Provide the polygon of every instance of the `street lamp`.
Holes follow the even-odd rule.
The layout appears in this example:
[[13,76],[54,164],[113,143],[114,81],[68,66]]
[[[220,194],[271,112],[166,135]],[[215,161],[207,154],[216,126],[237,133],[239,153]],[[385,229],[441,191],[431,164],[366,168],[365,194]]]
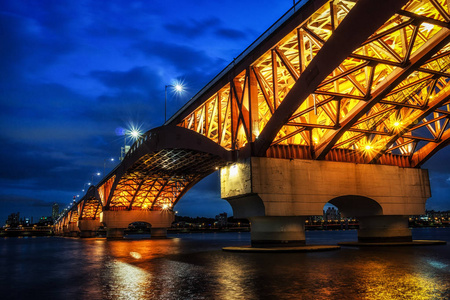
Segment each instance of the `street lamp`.
[[177,84],[173,85],[165,85],[165,119],[164,124],[167,120],[167,89],[168,87],[172,87],[174,88],[176,92],[180,93],[182,92],[184,87],[180,84]]
[[86,189],[86,185],[89,186],[91,185],[91,182],[87,182],[89,183],[85,183],[82,190],[84,193]]
[[99,172],[95,172],[97,173],[93,173],[91,177],[91,181],[93,184],[94,180],[94,178],[93,180],[94,176],[99,176],[102,174]]
[[[131,130],[125,130],[123,131],[124,139],[124,147],[122,148],[120,160],[123,161],[127,152],[128,152],[126,141],[126,138],[128,134],[134,142],[135,141],[141,136],[141,134],[140,130],[136,128],[132,128]],[[128,148],[130,147],[129,145]]]
[[[107,160],[105,158],[104,161],[104,172],[103,172],[105,175],[106,164]],[[114,162],[114,158],[109,158],[111,159],[107,159],[109,160],[107,161]]]

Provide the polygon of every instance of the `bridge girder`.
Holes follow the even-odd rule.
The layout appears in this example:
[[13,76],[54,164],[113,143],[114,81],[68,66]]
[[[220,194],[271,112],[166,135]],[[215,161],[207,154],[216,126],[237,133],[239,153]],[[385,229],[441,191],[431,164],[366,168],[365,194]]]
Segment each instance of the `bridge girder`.
[[449,93],[447,86],[450,76],[450,17],[448,4],[444,1],[361,1],[310,1],[275,26],[273,32],[238,59],[236,65],[229,67],[212,83],[171,119],[170,123],[198,132],[225,148],[256,156],[271,156],[284,146],[294,150],[296,158],[318,159],[397,165],[407,167],[419,166],[411,158],[426,143],[441,144],[441,138],[449,129],[449,104],[445,99]]
[[213,172],[228,161],[232,160],[232,153],[228,151],[211,141],[196,133],[180,127],[170,126],[165,126],[148,131],[130,150],[122,163],[111,175],[98,184],[99,194],[104,210],[171,210],[180,198],[194,185],[200,180]]

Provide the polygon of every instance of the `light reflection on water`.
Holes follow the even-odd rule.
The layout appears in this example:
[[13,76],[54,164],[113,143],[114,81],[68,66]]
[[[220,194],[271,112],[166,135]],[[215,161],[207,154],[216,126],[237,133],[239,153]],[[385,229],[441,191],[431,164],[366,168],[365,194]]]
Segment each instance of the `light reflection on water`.
[[[139,239],[135,240],[109,241],[102,239],[30,238],[0,240],[0,293],[3,299],[21,299],[25,298],[40,299],[450,299],[450,245],[438,246],[381,248],[343,248],[339,251],[308,253],[271,254],[263,253],[233,253],[220,251],[223,246],[249,244],[249,233],[224,233],[220,234],[181,234],[166,240]],[[307,232],[308,243],[334,243],[345,240],[355,240],[356,231],[323,232]],[[415,238],[444,239],[450,242],[450,228],[414,230]]]

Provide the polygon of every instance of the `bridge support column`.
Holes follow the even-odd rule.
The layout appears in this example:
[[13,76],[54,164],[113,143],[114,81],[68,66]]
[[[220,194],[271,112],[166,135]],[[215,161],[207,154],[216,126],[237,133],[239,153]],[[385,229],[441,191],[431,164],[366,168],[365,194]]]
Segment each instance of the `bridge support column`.
[[304,226],[305,222],[305,217],[283,217],[273,216],[271,217],[255,217],[249,218],[251,225],[251,243],[252,247],[270,247],[293,246],[300,246],[305,244],[305,230]]
[[80,230],[80,237],[83,238],[87,238],[96,237],[96,235],[97,231],[100,226],[100,221],[99,219],[93,220],[87,220],[83,219],[78,221],[78,226]]
[[174,215],[173,211],[165,210],[161,211],[139,210],[126,210],[124,211],[104,211],[100,213],[100,220],[107,228],[107,239],[114,239],[123,238],[124,231],[132,222],[145,222],[152,225],[151,233],[153,238],[161,238],[166,237],[167,232],[167,228],[169,228],[174,220]]
[[108,226],[106,236],[108,240],[121,239],[123,239],[124,235],[124,232],[125,228],[109,228]]
[[304,217],[322,215],[325,204],[330,203],[336,206],[344,217],[356,217],[362,222],[358,237],[360,241],[411,241],[411,234],[406,216],[424,214],[426,199],[431,195],[427,170],[412,168],[403,168],[395,166],[363,164],[295,159],[281,159],[258,157],[252,157],[221,168],[221,196],[231,204],[235,218],[246,218],[251,221],[252,245],[267,244],[301,243],[305,240],[303,226]]
[[389,216],[376,216],[360,217],[358,218],[359,222],[358,239],[359,242],[412,242],[412,236],[411,231],[408,226],[408,216],[395,216],[391,215]]
[[71,237],[76,237],[78,236],[80,231],[76,222],[70,222],[68,225],[68,236]]
[[152,226],[151,231],[151,238],[153,239],[157,239],[166,238],[167,236],[167,228],[153,228]]

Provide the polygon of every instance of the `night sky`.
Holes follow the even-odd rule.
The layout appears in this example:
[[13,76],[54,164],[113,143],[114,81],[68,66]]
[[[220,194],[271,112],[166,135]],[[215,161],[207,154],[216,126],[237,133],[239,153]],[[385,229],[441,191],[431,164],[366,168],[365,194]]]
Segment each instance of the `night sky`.
[[[74,195],[83,195],[82,190],[95,172],[109,172],[117,163],[124,137],[116,134],[123,128],[139,127],[143,132],[163,124],[164,120],[164,86],[182,81],[187,89],[183,95],[168,92],[168,118],[175,112],[292,6],[292,0],[273,1],[269,0],[226,0],[216,1],[196,0],[176,1],[170,0],[132,1],[128,0],[86,1],[2,0],[0,4],[0,115],[1,168],[0,173],[0,225],[11,212],[20,212],[22,217],[33,217],[35,221],[41,216],[51,215],[51,204],[56,201],[63,208],[71,202]],[[214,173],[188,192],[175,207],[179,215],[212,217],[224,211],[233,214],[230,205],[220,198],[219,177]],[[430,170],[433,197],[427,203],[427,209],[450,210],[450,149],[446,148],[439,153],[423,167]],[[94,176],[95,183],[100,177]]]

